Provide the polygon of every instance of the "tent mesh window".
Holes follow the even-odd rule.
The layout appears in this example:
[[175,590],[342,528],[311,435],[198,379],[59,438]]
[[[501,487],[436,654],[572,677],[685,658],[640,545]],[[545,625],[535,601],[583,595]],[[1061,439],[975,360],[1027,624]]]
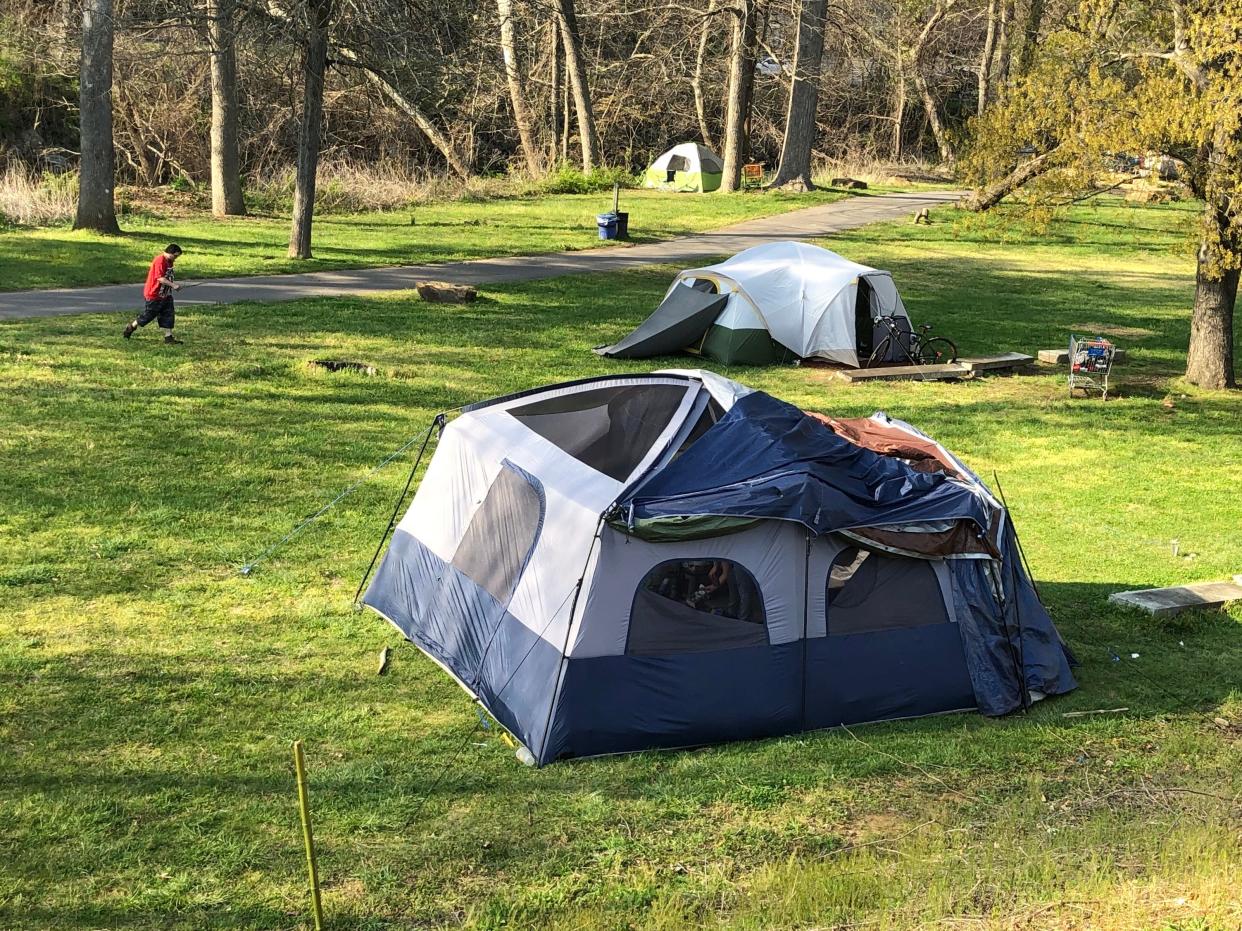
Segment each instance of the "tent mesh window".
[[544,505],[542,490],[533,478],[506,463],[490,487],[482,503],[473,515],[450,563],[503,604],[507,604],[536,541],[542,524]]
[[674,461],[678,458],[724,416],[724,408],[714,399],[710,399],[707,405],[691,430],[669,461]]
[[631,607],[626,652],[631,655],[663,655],[692,652],[703,652],[768,644],[766,618],[761,591],[752,574],[733,560],[705,558],[663,561],[648,572],[638,587]]
[[509,413],[526,426],[583,463],[618,481],[627,479],[668,425],[686,393],[685,386],[649,384],[615,386],[578,391],[509,409]]
[[893,556],[848,546],[835,559],[828,575],[826,598],[828,636],[841,636],[948,623],[949,619],[934,568],[925,560]]

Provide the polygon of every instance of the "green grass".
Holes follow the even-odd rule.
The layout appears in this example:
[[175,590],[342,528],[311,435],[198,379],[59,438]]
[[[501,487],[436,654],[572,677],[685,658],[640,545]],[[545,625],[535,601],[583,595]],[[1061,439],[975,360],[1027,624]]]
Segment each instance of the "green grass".
[[[245,579],[236,568],[425,425],[436,410],[557,379],[670,364],[616,365],[587,351],[637,323],[659,298],[671,269],[488,289],[473,306],[425,305],[412,296],[197,309],[179,315],[186,346],[169,349],[148,332],[122,343],[120,316],[82,316],[0,325],[0,463],[4,478],[0,557],[0,927],[30,929],[289,929],[309,926],[289,742],[306,739],[329,928],[937,928],[1231,931],[1242,924],[1242,845],[1238,831],[1242,770],[1242,611],[1153,620],[1108,606],[1112,590],[1225,577],[1242,569],[1238,394],[1190,390],[1177,379],[1187,338],[1193,269],[1181,246],[1192,208],[1079,207],[1040,235],[988,221],[871,227],[833,240],[847,256],[892,269],[915,318],[957,337],[965,351],[1059,347],[1072,329],[1111,333],[1129,352],[1114,401],[1067,400],[1062,372],[964,382],[847,387],[813,366],[726,372],[808,408],[856,416],[881,408],[927,429],[987,478],[999,473],[1045,600],[1082,663],[1079,691],[1001,721],[963,714],[736,745],[522,768],[445,675],[370,613],[352,614],[348,604],[405,473],[395,464]],[[305,364],[323,355],[371,361],[380,375],[322,374]],[[381,646],[395,650],[388,676],[373,675]],[[1122,714],[1064,718],[1066,711],[1121,707]]]
[[[394,212],[318,216],[314,222],[313,259],[300,261],[287,258],[289,217],[260,216],[217,220],[203,214],[184,217],[122,217],[123,235],[107,236],[62,228],[0,230],[0,291],[143,281],[152,257],[173,240],[187,250],[177,266],[181,280],[219,277],[427,263],[589,248],[606,245],[598,239],[595,216],[611,209],[611,194],[529,196],[480,201],[447,201]],[[801,194],[758,192],[741,195],[681,195],[639,190],[622,191],[621,209],[629,212],[632,241],[645,242],[726,226],[736,222],[841,199],[844,192],[823,190]]]

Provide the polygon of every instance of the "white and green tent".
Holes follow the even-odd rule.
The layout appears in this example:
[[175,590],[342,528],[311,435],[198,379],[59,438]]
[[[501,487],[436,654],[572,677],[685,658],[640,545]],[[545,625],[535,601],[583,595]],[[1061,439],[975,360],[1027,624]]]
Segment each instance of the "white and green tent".
[[723,164],[720,158],[708,148],[694,143],[682,143],[666,151],[653,162],[644,175],[643,187],[678,192],[708,192],[720,188],[723,171]]
[[[873,322],[877,315],[900,317],[905,331],[910,329],[907,311],[889,273],[850,261],[831,251],[804,242],[774,242],[753,247],[713,266],[684,270],[677,275],[659,307],[631,333],[613,345],[595,348],[598,354],[614,358],[640,358],[688,351],[729,364],[766,364],[816,358],[856,367],[866,360],[877,338]],[[900,348],[894,345],[889,361],[898,361]]]

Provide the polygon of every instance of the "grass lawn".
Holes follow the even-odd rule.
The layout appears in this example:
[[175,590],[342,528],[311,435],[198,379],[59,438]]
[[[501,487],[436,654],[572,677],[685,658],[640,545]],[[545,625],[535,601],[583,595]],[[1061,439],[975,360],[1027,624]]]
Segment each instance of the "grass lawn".
[[[289,217],[260,216],[219,220],[206,215],[183,217],[123,216],[121,237],[60,228],[0,230],[0,291],[143,281],[152,257],[174,240],[187,251],[178,266],[178,277],[185,279],[411,264],[592,248],[606,244],[598,240],[595,216],[611,209],[611,193],[581,195],[552,195],[505,198],[483,201],[446,201],[394,212],[317,216],[314,222],[313,260],[288,259]],[[848,195],[840,191],[822,190],[807,193],[755,192],[744,195],[683,195],[641,190],[622,191],[621,209],[629,212],[632,242],[648,242],[721,227],[749,219],[834,201]]]
[[[425,305],[412,296],[193,309],[179,316],[186,346],[165,348],[149,331],[122,343],[119,316],[88,315],[0,325],[0,463],[5,481],[0,540],[0,927],[30,929],[295,929],[309,924],[289,743],[306,739],[329,928],[918,928],[1233,931],[1242,925],[1242,610],[1155,620],[1109,607],[1106,596],[1119,589],[1221,578],[1242,569],[1241,394],[1200,392],[1180,383],[1194,273],[1182,244],[1193,207],[1080,206],[1042,233],[938,215],[932,227],[875,226],[838,237],[832,245],[852,258],[891,269],[915,318],[957,338],[964,352],[1061,346],[1071,330],[1110,334],[1130,352],[1113,401],[1067,400],[1061,371],[967,382],[845,386],[813,366],[725,372],[806,407],[855,417],[882,408],[928,430],[985,477],[999,473],[1044,599],[1081,662],[1079,691],[1002,720],[959,715],[703,749],[523,768],[447,677],[372,613],[353,614],[349,602],[405,475],[393,465],[246,578],[236,568],[426,425],[433,412],[499,393],[578,376],[667,365],[617,365],[587,351],[637,323],[660,298],[671,269],[498,287],[467,306]],[[321,355],[371,361],[379,376],[319,373],[305,363]],[[375,676],[377,652],[394,648],[388,676]],[[1068,718],[1065,712],[1118,708],[1125,712]]]

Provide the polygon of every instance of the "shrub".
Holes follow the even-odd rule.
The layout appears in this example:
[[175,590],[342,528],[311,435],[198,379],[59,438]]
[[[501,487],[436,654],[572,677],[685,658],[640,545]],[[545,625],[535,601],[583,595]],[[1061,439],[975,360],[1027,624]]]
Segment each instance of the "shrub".
[[534,190],[541,193],[556,194],[587,194],[611,190],[615,183],[627,188],[636,186],[636,180],[634,176],[622,168],[597,168],[588,173],[584,173],[568,165],[562,164],[553,172],[534,185]]
[[38,175],[19,165],[11,164],[0,178],[0,220],[12,225],[33,226],[51,225],[72,220],[75,215],[78,187],[77,173],[52,174],[47,172]]

